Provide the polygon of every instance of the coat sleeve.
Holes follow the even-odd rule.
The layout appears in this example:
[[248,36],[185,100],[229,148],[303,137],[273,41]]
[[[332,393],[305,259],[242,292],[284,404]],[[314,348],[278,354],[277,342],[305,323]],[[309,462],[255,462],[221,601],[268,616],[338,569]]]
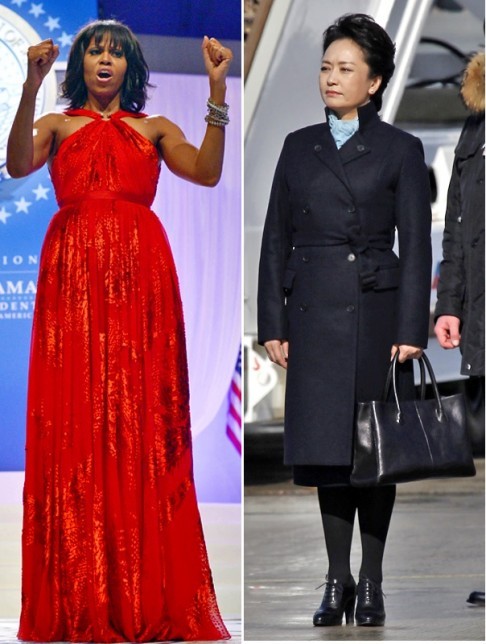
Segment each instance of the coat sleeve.
[[397,343],[427,348],[430,307],[431,270],[432,266],[431,232],[430,184],[421,141],[414,137],[408,141],[403,155],[396,193],[396,218],[399,245],[400,271]]
[[[463,305],[466,283],[461,225],[461,204],[460,175],[458,167],[458,159],[456,154],[454,161],[452,174],[448,190],[445,223],[442,245],[443,257],[440,267],[440,274],[437,295],[437,302],[434,316],[435,320],[442,315],[452,315],[462,319]],[[459,141],[458,146],[463,138],[467,122]]]
[[283,285],[283,277],[286,260],[291,250],[291,233],[289,191],[285,173],[285,160],[288,137],[285,142],[275,171],[263,233],[259,269],[257,306],[258,304],[258,342],[262,344],[269,340],[288,340],[288,326]]

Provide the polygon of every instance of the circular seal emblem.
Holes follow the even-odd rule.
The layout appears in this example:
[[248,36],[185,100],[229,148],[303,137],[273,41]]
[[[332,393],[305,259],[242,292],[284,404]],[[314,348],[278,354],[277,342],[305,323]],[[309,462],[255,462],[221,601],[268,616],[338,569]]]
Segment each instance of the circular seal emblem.
[[[0,151],[0,179],[9,178],[5,168],[6,158],[6,149],[9,132],[21,97],[22,86],[27,74],[27,51],[28,47],[41,41],[41,38],[28,22],[13,11],[0,4]],[[55,74],[51,72],[45,79],[37,95],[35,113],[36,117],[45,112],[53,110],[56,104],[57,88]]]

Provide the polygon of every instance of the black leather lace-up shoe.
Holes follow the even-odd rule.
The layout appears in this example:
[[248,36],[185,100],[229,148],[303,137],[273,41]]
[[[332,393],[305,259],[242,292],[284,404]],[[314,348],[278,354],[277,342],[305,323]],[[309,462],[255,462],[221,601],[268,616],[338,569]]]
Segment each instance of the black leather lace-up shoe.
[[357,597],[355,617],[357,626],[384,626],[386,616],[384,607],[383,594],[381,584],[377,584],[369,579],[363,578],[359,580],[357,588]]
[[313,622],[314,626],[329,626],[342,625],[343,615],[345,615],[347,625],[353,621],[355,600],[356,596],[356,585],[354,579],[348,584],[344,584],[335,580],[327,580],[325,586],[324,596],[320,606],[313,616]]

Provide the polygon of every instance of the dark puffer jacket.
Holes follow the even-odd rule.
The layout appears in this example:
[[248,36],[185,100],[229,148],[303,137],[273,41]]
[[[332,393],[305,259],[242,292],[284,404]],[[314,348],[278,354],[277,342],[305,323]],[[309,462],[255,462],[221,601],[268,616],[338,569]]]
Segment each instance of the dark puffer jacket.
[[484,376],[485,296],[485,239],[484,235],[485,221],[484,151],[485,133],[484,118],[485,100],[484,89],[485,55],[481,52],[473,58],[467,67],[461,92],[466,105],[473,113],[466,121],[455,152],[454,165],[448,195],[443,242],[443,259],[441,264],[435,320],[442,315],[453,315],[461,319],[461,340],[460,347],[462,354],[461,374],[472,376]]

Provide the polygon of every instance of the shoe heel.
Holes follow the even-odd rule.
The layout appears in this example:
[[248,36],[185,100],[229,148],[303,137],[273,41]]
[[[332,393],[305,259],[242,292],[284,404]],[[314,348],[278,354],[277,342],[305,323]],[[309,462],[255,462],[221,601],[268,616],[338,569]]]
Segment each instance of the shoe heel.
[[346,624],[354,623],[354,614],[355,598],[353,598],[347,602],[345,609],[345,614]]

